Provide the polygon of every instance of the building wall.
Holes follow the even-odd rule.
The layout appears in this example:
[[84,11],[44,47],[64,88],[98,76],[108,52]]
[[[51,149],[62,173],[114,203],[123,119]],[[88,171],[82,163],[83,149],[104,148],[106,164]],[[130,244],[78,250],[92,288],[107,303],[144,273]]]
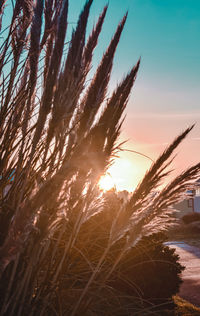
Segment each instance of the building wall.
[[190,199],[185,199],[174,205],[173,208],[179,211],[179,212],[176,213],[177,218],[178,217],[181,217],[191,212],[194,212],[194,203],[193,198],[188,198]]
[[200,213],[200,197],[198,194],[196,197],[195,195],[194,202],[194,211]]

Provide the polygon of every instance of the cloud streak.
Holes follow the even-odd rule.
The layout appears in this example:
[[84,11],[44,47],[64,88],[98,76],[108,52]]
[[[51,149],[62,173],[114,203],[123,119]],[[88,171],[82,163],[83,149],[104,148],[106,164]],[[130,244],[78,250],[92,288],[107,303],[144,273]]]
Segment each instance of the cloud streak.
[[173,113],[173,112],[168,113],[164,112],[166,113],[141,113],[129,114],[128,118],[131,119],[159,119],[164,120],[169,119],[178,120],[193,119],[195,120],[200,119],[200,112],[192,112],[180,113],[182,112],[177,113]]

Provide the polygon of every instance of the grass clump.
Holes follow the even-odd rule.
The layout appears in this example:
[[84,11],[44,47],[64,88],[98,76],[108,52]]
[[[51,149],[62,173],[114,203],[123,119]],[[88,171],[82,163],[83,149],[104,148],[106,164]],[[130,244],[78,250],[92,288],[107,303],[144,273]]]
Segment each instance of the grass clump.
[[181,195],[192,181],[199,177],[200,164],[191,167],[162,189],[158,195],[152,194],[169,173],[168,168],[173,152],[190,131],[191,126],[181,133],[153,164],[126,204],[115,199],[103,197],[98,188],[98,182],[101,176],[108,168],[120,147],[118,140],[124,118],[123,114],[140,65],[139,59],[106,100],[115,52],[127,18],[127,13],[121,20],[105,53],[93,77],[89,80],[93,54],[107,11],[107,6],[104,7],[90,35],[86,37],[87,24],[92,0],[87,0],[72,33],[70,43],[65,43],[68,26],[68,0],[24,1],[18,0],[14,1],[0,1],[0,26],[1,32],[0,59],[0,188],[1,192],[0,211],[0,275],[1,279],[0,292],[0,315],[95,315],[102,314],[102,306],[107,306],[107,315],[128,315],[132,313],[147,313],[141,307],[140,301],[131,294],[121,295],[111,284],[116,277],[122,262],[132,254],[133,248],[142,237],[165,227],[168,223],[167,211],[169,206],[178,201]]
[[199,316],[200,314],[200,308],[197,307],[183,299],[178,296],[175,296],[174,299],[175,304],[177,305],[176,310],[176,315],[179,316],[185,315],[186,316],[192,316],[190,315]]

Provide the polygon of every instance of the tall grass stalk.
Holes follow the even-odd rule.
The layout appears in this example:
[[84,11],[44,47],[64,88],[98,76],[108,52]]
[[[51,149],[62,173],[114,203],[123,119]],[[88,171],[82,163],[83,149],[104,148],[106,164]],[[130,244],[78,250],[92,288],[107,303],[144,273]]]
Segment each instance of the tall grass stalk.
[[[92,0],[87,0],[71,36],[71,41],[66,43],[68,24],[68,0],[23,1],[19,0],[13,1],[0,1],[0,77],[0,187],[1,193],[0,216],[0,272],[1,282],[0,289],[1,315],[92,315],[99,309],[98,300],[102,299],[109,310],[114,308],[111,302],[115,302],[115,315],[121,315],[121,309],[116,302],[117,293],[108,284],[119,263],[141,236],[155,230],[163,228],[167,222],[167,217],[163,218],[170,205],[178,201],[181,195],[192,182],[199,176],[200,164],[191,167],[166,186],[156,197],[152,193],[169,173],[168,169],[173,152],[193,127],[185,129],[153,164],[127,203],[116,205],[114,209],[108,207],[98,187],[98,180],[112,162],[115,155],[120,148],[118,140],[124,118],[123,114],[138,72],[140,60],[136,64],[119,84],[106,101],[114,57],[127,17],[127,12],[122,18],[105,53],[92,78],[90,72],[94,50],[98,42],[108,7],[104,7],[90,35],[86,37],[87,24]],[[121,298],[127,311],[137,309],[136,298],[132,298],[132,304],[126,296]],[[12,10],[12,15],[8,26],[8,18]]]

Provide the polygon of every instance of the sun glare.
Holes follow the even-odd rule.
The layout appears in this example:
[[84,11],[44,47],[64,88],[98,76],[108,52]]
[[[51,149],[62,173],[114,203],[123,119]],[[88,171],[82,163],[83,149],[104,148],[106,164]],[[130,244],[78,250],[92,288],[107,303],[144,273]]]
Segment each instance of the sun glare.
[[111,176],[112,175],[106,174],[100,178],[99,182],[99,186],[101,190],[106,191],[110,190],[115,187],[115,184]]
[[133,162],[128,159],[124,158],[120,158],[122,159],[117,159],[114,163],[109,169],[107,173],[101,177],[99,182],[99,186],[101,190],[106,191],[110,190],[115,187],[117,191],[121,191],[125,190],[130,191],[128,192],[134,191],[135,187],[136,187],[140,177],[141,171],[139,167],[134,165]]
[[101,190],[106,191],[110,190],[114,188],[118,191],[126,190],[130,192],[133,192],[143,177],[145,173],[151,162],[145,159],[138,156],[132,158],[131,153],[127,153],[123,152],[124,153],[120,153],[119,158],[116,159],[111,167],[107,171],[107,173],[100,178],[99,182],[99,186]]

